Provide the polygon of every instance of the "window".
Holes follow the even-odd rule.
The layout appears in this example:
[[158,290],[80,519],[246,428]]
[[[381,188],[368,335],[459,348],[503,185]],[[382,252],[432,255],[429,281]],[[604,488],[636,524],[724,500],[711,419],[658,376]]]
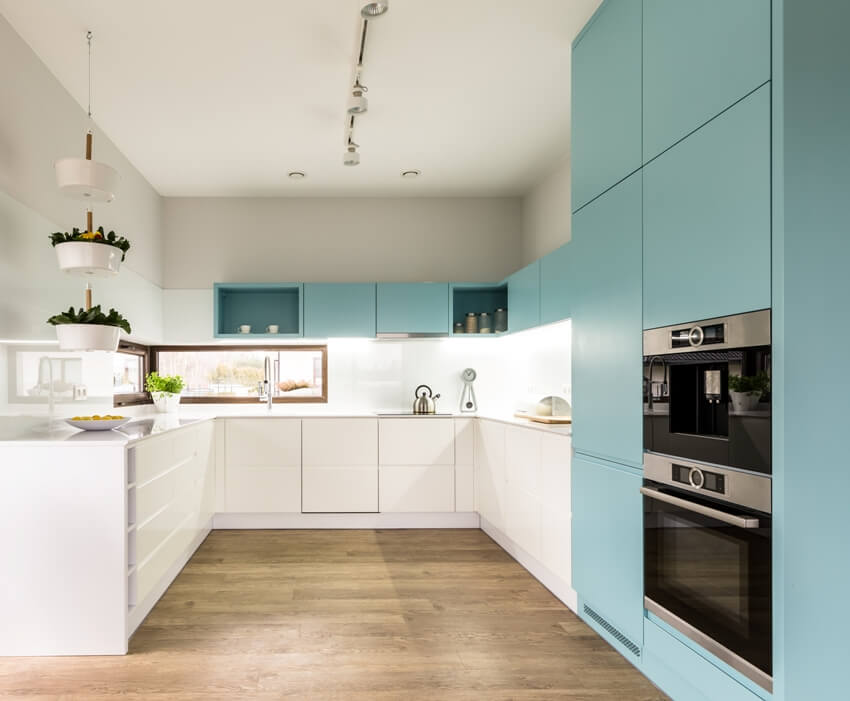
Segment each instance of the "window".
[[264,381],[266,357],[271,361],[273,396],[274,402],[311,403],[327,403],[328,390],[327,371],[327,346],[302,346],[268,347],[249,346],[211,347],[198,346],[188,347],[159,347],[153,349],[153,368],[162,375],[181,375],[185,382],[182,398],[182,403],[241,403],[258,402],[260,394],[259,384]]
[[112,370],[113,402],[114,406],[124,406],[138,404],[150,403],[151,399],[144,389],[144,381],[150,362],[149,349],[143,346],[122,341],[112,359]]

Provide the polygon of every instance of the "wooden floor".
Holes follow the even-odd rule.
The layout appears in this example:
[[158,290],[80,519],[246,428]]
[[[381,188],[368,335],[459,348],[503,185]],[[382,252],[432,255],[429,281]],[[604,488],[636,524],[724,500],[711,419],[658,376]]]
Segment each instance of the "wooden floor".
[[646,701],[666,698],[480,530],[379,531],[213,531],[132,638],[128,657],[0,659],[0,698],[122,700],[343,699],[347,700],[418,699],[552,699]]

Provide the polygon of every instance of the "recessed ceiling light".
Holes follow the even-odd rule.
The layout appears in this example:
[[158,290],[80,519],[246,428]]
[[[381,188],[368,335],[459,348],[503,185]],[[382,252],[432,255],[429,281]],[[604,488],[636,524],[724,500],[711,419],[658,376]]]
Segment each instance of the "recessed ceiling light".
[[374,18],[382,15],[388,11],[389,0],[380,0],[373,2],[369,2],[363,5],[361,9],[361,16],[366,19]]
[[295,180],[300,180],[306,178],[306,173],[299,171],[292,171],[288,173],[288,178]]
[[408,179],[413,179],[421,175],[421,170],[412,169],[410,170],[406,170],[401,172],[401,177]]

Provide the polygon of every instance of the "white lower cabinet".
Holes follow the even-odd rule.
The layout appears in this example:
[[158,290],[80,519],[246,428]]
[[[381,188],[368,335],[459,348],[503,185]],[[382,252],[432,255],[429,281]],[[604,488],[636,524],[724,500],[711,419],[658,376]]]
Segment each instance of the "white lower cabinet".
[[379,434],[379,503],[381,512],[455,512],[455,419],[434,417],[420,418],[381,419]]
[[458,512],[475,512],[474,493],[474,420],[470,418],[456,418],[454,421],[455,435],[455,501],[454,510]]
[[303,457],[302,486],[302,512],[347,513],[378,512],[378,420],[368,418],[326,419],[303,419],[302,425]]
[[480,418],[475,431],[475,496],[479,513],[490,524],[567,585],[571,584],[571,515],[570,502],[571,438],[567,436],[519,426],[512,426]]
[[211,420],[198,425],[146,440],[130,450],[128,461],[135,480],[129,490],[130,511],[133,522],[129,562],[131,568],[130,605],[143,601],[155,588],[174,564],[210,523],[214,507],[214,473],[212,456],[214,424]]
[[500,530],[505,531],[505,498],[506,494],[505,477],[505,440],[506,426],[502,423],[480,419],[476,422],[474,455],[475,465],[475,495],[476,509],[484,519]]
[[224,472],[225,508],[226,512],[249,513],[301,513],[301,448],[302,444],[301,419],[273,418],[226,419],[225,430],[225,468]]

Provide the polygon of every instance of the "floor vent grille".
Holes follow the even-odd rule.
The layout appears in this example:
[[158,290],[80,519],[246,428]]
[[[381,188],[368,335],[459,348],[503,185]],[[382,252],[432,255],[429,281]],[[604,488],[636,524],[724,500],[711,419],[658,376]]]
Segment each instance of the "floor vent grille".
[[641,648],[626,636],[599,614],[587,605],[583,604],[583,610],[585,615],[594,621],[630,652],[637,657],[641,657]]

